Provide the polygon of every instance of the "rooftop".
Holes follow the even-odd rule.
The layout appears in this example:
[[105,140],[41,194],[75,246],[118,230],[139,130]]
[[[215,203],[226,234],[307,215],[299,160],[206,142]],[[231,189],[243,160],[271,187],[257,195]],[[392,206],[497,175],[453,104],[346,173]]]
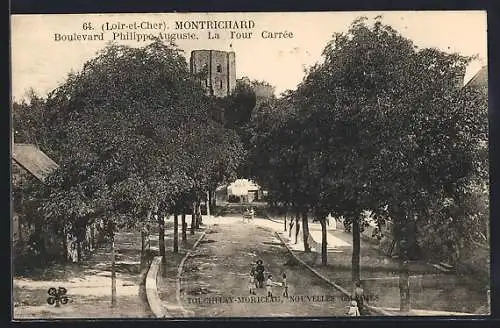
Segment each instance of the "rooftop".
[[487,66],[483,66],[466,84],[465,86],[468,87],[487,87],[488,83],[488,71]]
[[35,145],[31,144],[14,143],[12,153],[12,159],[27,171],[38,179],[43,182],[49,174],[59,167],[57,163],[56,163],[37,147]]

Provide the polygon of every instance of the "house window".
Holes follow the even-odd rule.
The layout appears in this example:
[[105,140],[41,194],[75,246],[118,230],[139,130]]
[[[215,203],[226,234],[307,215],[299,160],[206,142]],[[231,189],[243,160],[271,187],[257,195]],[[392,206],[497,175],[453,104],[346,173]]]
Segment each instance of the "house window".
[[221,73],[222,71],[222,66],[219,64],[217,64],[216,69],[218,73]]
[[223,87],[223,82],[221,79],[220,84],[220,89],[224,88]]
[[205,80],[205,87],[208,87],[208,80]]

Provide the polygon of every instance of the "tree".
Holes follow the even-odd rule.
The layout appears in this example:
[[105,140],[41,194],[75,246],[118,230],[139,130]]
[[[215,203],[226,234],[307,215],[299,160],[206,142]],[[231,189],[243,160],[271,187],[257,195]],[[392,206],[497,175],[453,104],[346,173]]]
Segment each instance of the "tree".
[[[45,204],[43,210],[46,217],[63,223],[69,220],[75,234],[79,237],[86,224],[104,214],[109,223],[109,233],[112,238],[115,230],[125,226],[141,226],[142,221],[148,221],[154,209],[158,208],[159,238],[163,239],[163,214],[174,206],[182,194],[196,187],[195,180],[204,174],[203,167],[214,168],[205,162],[207,149],[188,146],[205,138],[198,124],[209,120],[206,99],[201,88],[191,75],[184,59],[176,49],[157,41],[142,48],[132,48],[110,44],[94,58],[87,62],[81,72],[70,74],[65,82],[50,94],[45,102],[41,103],[40,121],[53,128],[45,134],[43,140],[49,154],[59,161],[60,167],[49,179],[46,193],[41,196]],[[198,164],[191,169],[189,160],[195,158]],[[184,150],[194,152],[185,156],[176,156]],[[195,139],[189,135],[193,131],[200,132]],[[178,138],[180,134],[185,136],[180,144]],[[219,129],[214,132],[225,134],[224,130]],[[205,178],[198,187],[204,187]],[[164,247],[160,247],[160,252],[164,255]],[[226,154],[220,160],[228,160]]]
[[225,100],[224,111],[224,115],[227,128],[236,128],[240,127],[249,121],[253,110],[256,104],[256,96],[254,91],[250,85],[240,81],[237,81],[235,89]]
[[17,143],[31,143],[40,146],[40,142],[44,140],[48,128],[45,124],[44,115],[44,104],[45,100],[41,97],[37,95],[33,89],[28,89],[26,93],[26,98],[21,100],[20,102],[16,101],[13,103],[12,112],[12,118],[13,134],[14,138]]
[[[278,101],[271,100],[263,105],[253,118],[249,129],[252,133],[249,158],[252,163],[248,169],[250,173],[259,184],[270,191],[269,201],[281,202],[291,207],[296,216],[296,223],[301,217],[302,223],[304,250],[310,252],[308,241],[308,206],[311,204],[308,199],[309,191],[307,178],[309,174],[308,169],[305,165],[307,161],[300,143],[302,136],[300,131],[301,127],[293,102],[292,93]],[[295,224],[297,234],[299,225]]]
[[[453,105],[458,96],[457,79],[461,77],[470,58],[454,54],[447,54],[435,49],[419,49],[389,26],[377,21],[371,28],[361,19],[354,22],[347,35],[337,34],[325,49],[325,63],[309,73],[312,86],[306,96],[314,92],[316,96],[307,98],[309,106],[315,108],[311,102],[317,101],[325,107],[338,104],[336,112],[346,113],[343,129],[351,141],[344,157],[338,150],[335,157],[345,158],[344,166],[350,166],[343,179],[350,178],[347,191],[353,193],[358,201],[351,209],[373,209],[383,215],[383,209],[387,209],[397,228],[395,232],[399,246],[401,262],[401,311],[409,311],[409,294],[407,265],[411,251],[409,241],[412,223],[419,218],[423,218],[430,208],[444,201],[446,197],[459,193],[469,180],[476,146],[471,146],[459,132],[477,128],[478,124],[460,120],[459,109]],[[341,126],[336,126],[335,131],[343,130]],[[356,266],[353,251],[353,270]],[[353,230],[353,236],[359,234]],[[324,90],[321,97],[319,90]]]
[[[335,34],[324,50],[325,61],[311,68],[297,90],[288,94],[288,105],[294,109],[283,124],[276,124],[276,120],[258,124],[254,130],[253,170],[263,181],[276,199],[291,201],[304,214],[304,208],[311,208],[322,225],[323,236],[325,232],[324,218],[328,212],[345,219],[345,224],[353,226],[352,280],[359,281],[360,233],[366,223],[362,213],[369,209],[380,225],[390,217],[395,224],[395,236],[398,241],[401,261],[401,310],[409,311],[408,261],[414,252],[410,244],[413,228],[433,217],[436,224],[442,226],[446,220],[429,215],[437,211],[448,198],[463,201],[464,192],[471,189],[471,181],[484,178],[484,142],[486,116],[485,103],[469,93],[468,101],[464,100],[462,92],[457,84],[471,58],[442,52],[435,49],[418,49],[413,43],[379,20],[369,27],[363,18],[353,22],[347,34]],[[326,238],[322,238],[322,248],[326,254]],[[471,111],[472,104],[481,109]],[[476,181],[473,186],[483,185]],[[479,153],[483,160],[477,161]],[[327,260],[323,253],[323,264]]]
[[[143,261],[146,236],[154,223],[159,228],[160,254],[165,257],[164,216],[171,212],[175,217],[191,202],[199,203],[206,190],[219,182],[232,177],[239,164],[242,148],[238,136],[210,118],[207,98],[196,79],[189,71],[184,58],[175,47],[156,41],[142,48],[133,48],[110,44],[84,65],[82,71],[69,74],[67,80],[42,100],[32,94],[30,103],[16,104],[16,126],[28,142],[37,136],[51,157],[58,161],[60,168],[49,177],[46,188],[41,189],[36,196],[44,205],[41,212],[47,219],[61,226],[69,225],[69,230],[81,240],[87,225],[100,217],[104,218],[109,236],[113,242],[115,232],[124,227],[136,227],[141,228]],[[112,286],[115,286],[114,267],[112,263]],[[112,305],[115,304],[115,288],[112,287]],[[207,126],[200,129],[200,122]]]

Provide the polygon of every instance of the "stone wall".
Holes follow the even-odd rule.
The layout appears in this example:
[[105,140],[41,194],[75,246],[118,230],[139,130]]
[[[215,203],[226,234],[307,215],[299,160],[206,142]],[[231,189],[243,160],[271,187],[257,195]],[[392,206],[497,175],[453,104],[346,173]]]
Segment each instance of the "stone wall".
[[223,97],[227,96],[235,89],[236,85],[235,53],[215,50],[195,50],[191,52],[190,65],[190,69],[193,74],[197,74],[204,71],[207,72],[205,78],[200,81],[203,88],[205,88],[206,92],[217,97]]

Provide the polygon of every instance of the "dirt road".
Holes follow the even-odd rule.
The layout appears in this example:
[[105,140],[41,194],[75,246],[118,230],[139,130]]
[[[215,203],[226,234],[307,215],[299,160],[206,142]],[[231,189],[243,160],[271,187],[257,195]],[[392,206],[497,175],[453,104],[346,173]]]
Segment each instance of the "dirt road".
[[[238,219],[221,222],[212,227],[213,233],[208,233],[198,247],[195,255],[186,261],[182,278],[181,290],[183,305],[197,317],[243,317],[332,316],[344,316],[347,310],[348,301],[337,291],[312,274],[309,270],[296,263],[270,230],[251,224],[244,224]],[[289,297],[282,296],[283,288],[279,286],[273,288],[273,298],[266,297],[266,288],[258,288],[255,295],[250,295],[248,288],[251,264],[259,259],[263,260],[266,275],[271,274],[275,282],[281,282],[282,273],[286,272],[289,287],[288,291]]]

